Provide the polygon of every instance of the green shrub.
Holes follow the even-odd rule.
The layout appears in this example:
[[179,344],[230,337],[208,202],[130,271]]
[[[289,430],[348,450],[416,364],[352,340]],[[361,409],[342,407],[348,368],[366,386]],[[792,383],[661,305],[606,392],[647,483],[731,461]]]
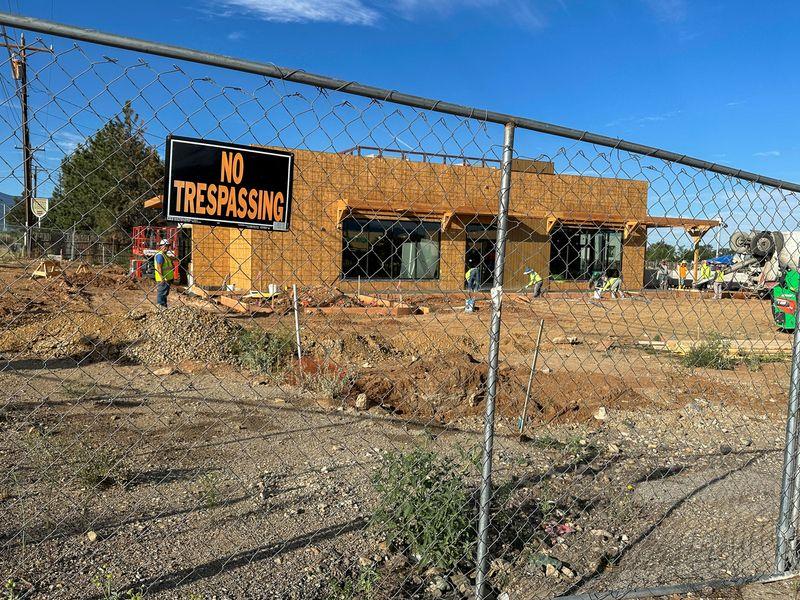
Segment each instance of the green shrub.
[[736,358],[730,355],[730,342],[722,337],[714,335],[710,337],[706,340],[697,344],[693,347],[682,357],[681,362],[684,366],[692,368],[710,368],[722,370],[728,370],[733,369],[737,362]]
[[350,573],[343,579],[338,581],[334,580],[329,583],[328,596],[331,600],[353,600],[357,599],[370,600],[375,597],[375,586],[380,576],[374,567],[361,567],[357,573]]
[[450,569],[466,558],[472,557],[476,534],[476,516],[465,481],[466,471],[453,460],[421,449],[406,453],[388,453],[372,479],[379,497],[378,505],[373,517],[373,525],[385,535],[388,542],[405,546],[418,557],[421,565]]
[[320,369],[313,373],[302,373],[300,376],[300,383],[304,389],[316,394],[320,394],[331,398],[336,401],[343,401],[352,390],[356,379],[354,375],[342,369],[329,370],[325,364]]
[[233,346],[233,352],[242,366],[254,372],[272,374],[282,371],[290,362],[296,351],[296,344],[293,336],[290,332],[282,331],[273,331],[269,332],[258,329],[252,329],[242,328],[238,334]]
[[93,448],[81,444],[73,449],[71,459],[74,465],[76,478],[79,482],[88,487],[107,487],[117,483],[123,483],[128,479],[128,474],[119,455],[101,447]]
[[93,576],[92,583],[100,593],[101,600],[144,600],[144,593],[140,591],[127,590],[124,594],[114,590],[114,574],[108,569],[101,567],[98,572]]

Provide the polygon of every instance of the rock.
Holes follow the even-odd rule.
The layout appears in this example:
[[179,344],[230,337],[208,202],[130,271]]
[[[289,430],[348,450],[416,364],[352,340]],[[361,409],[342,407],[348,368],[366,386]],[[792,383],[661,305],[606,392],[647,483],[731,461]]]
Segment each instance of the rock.
[[720,446],[719,450],[720,454],[725,455],[731,454],[733,452],[733,448],[729,445],[724,444]]
[[510,596],[508,592],[502,592],[502,593],[498,595],[497,600],[510,600]]
[[606,530],[602,529],[592,529],[590,532],[592,535],[606,539],[610,539],[614,536],[611,533]]
[[607,449],[609,453],[613,454],[617,454],[620,452],[620,448],[616,445],[612,443],[607,446]]
[[441,576],[436,576],[433,581],[434,587],[443,592],[448,591],[450,586],[445,578]]
[[174,373],[175,371],[174,367],[169,366],[168,367],[164,367],[153,371],[153,375],[158,376],[168,376]]
[[373,565],[373,560],[369,557],[365,556],[361,556],[360,558],[359,556],[359,565],[363,567],[369,567]]
[[613,339],[608,338],[602,340],[595,346],[594,350],[600,352],[606,352],[618,347],[619,345],[617,341]]
[[91,530],[87,532],[86,536],[89,542],[96,542],[98,538],[98,534],[95,531]]
[[497,558],[492,561],[490,565],[490,572],[495,573],[504,573],[510,571],[512,566],[510,562],[506,560],[501,558]]
[[355,404],[356,409],[361,410],[367,410],[369,407],[369,401],[367,396],[365,393],[361,393],[356,397]]
[[598,409],[594,414],[594,418],[597,420],[604,421],[608,419],[608,415],[607,410],[606,408],[601,406]]
[[545,574],[547,577],[558,578],[560,577],[560,572],[554,565],[550,564],[545,564]]
[[542,367],[539,371],[544,374],[550,374],[552,371],[552,369],[548,367]]
[[385,562],[385,567],[388,572],[398,571],[404,567],[408,564],[408,559],[404,555],[400,554],[396,554],[389,557]]
[[573,571],[569,568],[565,566],[561,568],[561,574],[565,576],[566,578],[570,579],[574,578],[575,575]]
[[466,593],[470,591],[472,587],[471,583],[468,577],[462,573],[456,572],[450,577],[452,585],[462,594]]

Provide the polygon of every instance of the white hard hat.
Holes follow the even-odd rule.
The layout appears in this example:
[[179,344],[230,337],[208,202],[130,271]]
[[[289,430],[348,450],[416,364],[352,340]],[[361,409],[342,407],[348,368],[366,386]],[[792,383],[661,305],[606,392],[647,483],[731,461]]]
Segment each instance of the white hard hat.
[[168,239],[162,239],[159,241],[159,245],[169,245],[170,243]]

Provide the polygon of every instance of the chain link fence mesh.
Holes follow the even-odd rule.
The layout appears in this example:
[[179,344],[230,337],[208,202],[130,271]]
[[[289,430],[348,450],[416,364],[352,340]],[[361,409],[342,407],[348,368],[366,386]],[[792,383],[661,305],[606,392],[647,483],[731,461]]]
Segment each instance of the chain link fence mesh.
[[[53,37],[43,41],[30,36],[30,45],[53,50],[27,57],[28,121],[38,174],[38,195],[52,198],[29,260],[9,241],[1,255],[0,530],[0,566],[8,598],[474,598],[493,285],[499,243],[505,243],[486,596],[547,599],[679,584],[760,576],[774,571],[792,341],[786,309],[770,299],[787,287],[782,301],[793,304],[797,285],[785,274],[798,258],[795,193],[706,170],[517,128],[514,144],[507,234],[498,242],[503,128],[498,125],[273,79]],[[194,225],[171,230],[151,201],[162,193],[164,143],[169,134],[291,150],[295,155],[292,226],[284,233]],[[12,51],[0,67],[0,188],[13,197],[3,214],[10,227],[23,226],[20,96]],[[180,265],[164,310],[157,307],[150,263],[162,236]],[[87,249],[74,255],[56,245],[84,231]]]

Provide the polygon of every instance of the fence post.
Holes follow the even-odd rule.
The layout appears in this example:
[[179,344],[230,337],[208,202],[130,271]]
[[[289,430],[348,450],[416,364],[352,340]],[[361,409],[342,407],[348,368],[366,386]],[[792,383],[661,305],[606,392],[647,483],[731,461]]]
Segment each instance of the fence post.
[[486,578],[489,562],[489,533],[492,485],[491,481],[494,428],[494,417],[499,357],[502,293],[507,226],[511,179],[511,163],[513,154],[514,132],[514,123],[505,124],[502,159],[501,182],[499,196],[498,222],[495,255],[496,259],[495,263],[493,287],[491,291],[492,307],[491,323],[489,335],[490,339],[484,431],[484,444],[482,462],[482,476],[480,492],[476,580],[476,592],[477,600],[483,600],[487,597]]
[[[782,573],[793,567],[796,560],[793,554],[796,550],[797,504],[800,487],[797,482],[798,470],[798,415],[800,404],[800,328],[796,322],[793,340],[791,372],[787,416],[783,474],[780,493],[780,508],[776,530],[776,552],[775,565],[776,573]],[[798,302],[795,314],[797,319],[800,315],[800,302]]]

